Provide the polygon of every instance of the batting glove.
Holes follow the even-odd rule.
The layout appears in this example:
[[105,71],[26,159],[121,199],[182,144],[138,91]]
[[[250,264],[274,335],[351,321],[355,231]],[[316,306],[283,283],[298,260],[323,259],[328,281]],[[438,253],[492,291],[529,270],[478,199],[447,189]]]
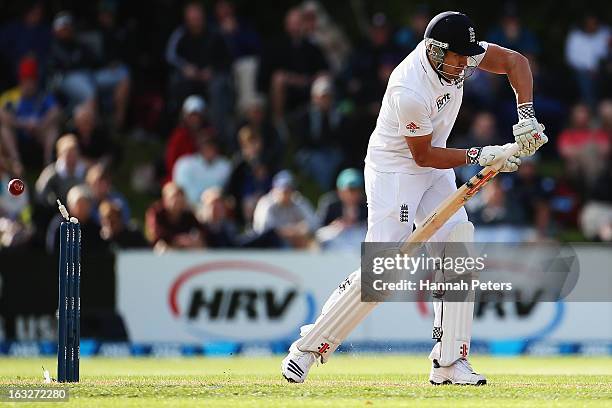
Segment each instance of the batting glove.
[[466,154],[467,158],[466,161],[468,164],[486,166],[492,166],[498,164],[500,160],[505,160],[499,170],[501,172],[512,172],[517,171],[521,163],[518,153],[516,155],[512,155],[504,159],[506,152],[504,152],[514,144],[509,143],[503,146],[495,145],[480,147],[473,147],[467,150]]
[[517,111],[518,111],[519,122],[513,126],[513,133],[516,142],[520,148],[518,155],[520,157],[532,156],[541,146],[547,143],[548,139],[544,132],[544,126],[537,121],[534,115],[533,103],[524,103],[518,105]]

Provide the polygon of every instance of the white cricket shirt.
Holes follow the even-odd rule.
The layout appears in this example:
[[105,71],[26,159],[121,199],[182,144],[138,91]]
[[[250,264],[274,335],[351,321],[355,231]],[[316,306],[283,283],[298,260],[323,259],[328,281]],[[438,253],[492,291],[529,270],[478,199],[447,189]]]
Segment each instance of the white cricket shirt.
[[[430,172],[432,168],[418,166],[414,160],[404,137],[422,136],[432,134],[432,147],[444,147],[456,120],[463,96],[463,84],[451,85],[442,81],[427,59],[424,39],[393,71],[389,79],[375,128],[369,141],[365,163],[373,169],[380,172],[406,173],[415,174]],[[477,65],[481,62],[485,54],[483,53],[474,57]],[[485,42],[478,43],[486,50],[489,45]]]

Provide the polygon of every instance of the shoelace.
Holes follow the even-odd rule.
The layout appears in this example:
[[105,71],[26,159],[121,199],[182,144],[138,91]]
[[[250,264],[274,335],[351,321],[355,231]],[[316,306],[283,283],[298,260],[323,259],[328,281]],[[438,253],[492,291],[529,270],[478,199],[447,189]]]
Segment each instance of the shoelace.
[[473,369],[471,366],[471,365],[467,359],[459,359],[460,363],[465,367],[473,374],[477,374]]

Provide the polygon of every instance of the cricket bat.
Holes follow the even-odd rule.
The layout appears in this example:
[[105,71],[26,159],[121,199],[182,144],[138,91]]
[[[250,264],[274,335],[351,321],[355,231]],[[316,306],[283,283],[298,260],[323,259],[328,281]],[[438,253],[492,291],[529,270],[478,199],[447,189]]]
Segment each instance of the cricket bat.
[[515,142],[506,152],[504,160],[500,160],[498,165],[492,166],[488,166],[484,168],[464,184],[454,193],[439,205],[412,233],[404,243],[401,249],[402,252],[406,252],[415,245],[410,244],[427,242],[437,230],[438,230],[468,201],[484,186],[499,173],[499,171],[506,158],[517,153],[520,148]]

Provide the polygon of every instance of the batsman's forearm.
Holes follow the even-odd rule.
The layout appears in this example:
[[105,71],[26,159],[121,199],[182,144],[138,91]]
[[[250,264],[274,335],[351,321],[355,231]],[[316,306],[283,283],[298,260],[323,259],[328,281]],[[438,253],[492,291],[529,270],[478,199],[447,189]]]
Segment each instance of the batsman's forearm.
[[445,169],[458,167],[466,165],[466,149],[459,149],[435,147],[431,146],[428,150],[427,155],[423,157],[414,157],[417,164],[422,167],[430,167],[440,169]]
[[528,59],[519,53],[513,52],[507,71],[507,77],[515,93],[518,105],[519,104],[533,101],[533,78]]

